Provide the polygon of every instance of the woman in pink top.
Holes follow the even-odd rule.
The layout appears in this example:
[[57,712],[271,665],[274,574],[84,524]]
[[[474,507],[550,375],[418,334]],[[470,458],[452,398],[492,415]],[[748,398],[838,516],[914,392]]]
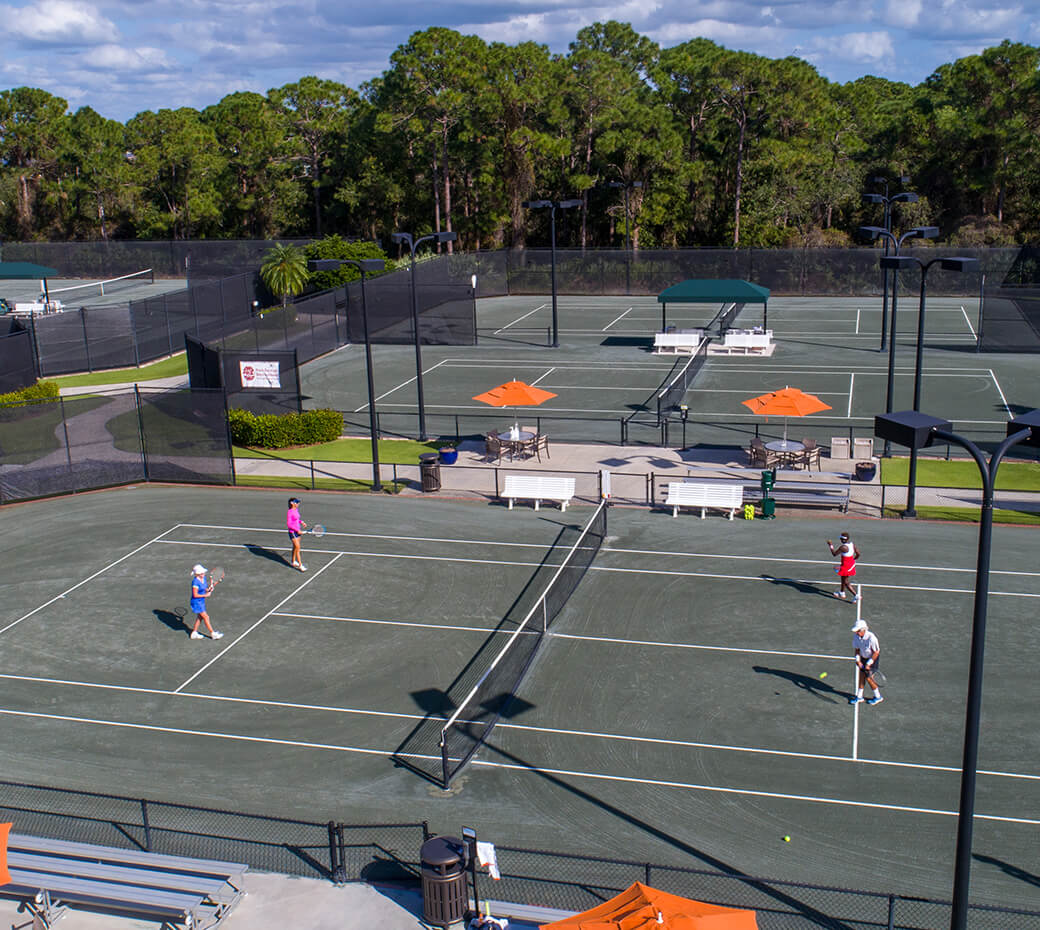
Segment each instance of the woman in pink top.
[[301,546],[301,540],[302,530],[308,526],[302,519],[299,510],[300,500],[294,497],[289,499],[286,521],[288,533],[292,548],[291,566],[297,568],[302,572],[306,572],[306,566],[302,563]]

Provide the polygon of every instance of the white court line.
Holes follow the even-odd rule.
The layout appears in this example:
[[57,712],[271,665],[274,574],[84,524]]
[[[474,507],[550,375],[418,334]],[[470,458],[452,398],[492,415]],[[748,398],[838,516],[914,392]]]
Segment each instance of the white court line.
[[218,652],[211,660],[206,663],[174,690],[179,693],[188,685],[261,624],[281,606],[293,597],[338,560],[342,556],[336,555],[331,561],[308,577],[308,579],[297,587],[271,610]]
[[[857,703],[853,709],[852,757],[853,761],[858,759],[859,720],[860,703]],[[858,666],[854,664],[853,669],[853,685],[852,692],[854,695],[858,694],[859,680],[859,671]],[[862,619],[862,610],[863,596],[857,597],[856,608],[856,618],[857,622]],[[862,596],[863,586],[861,582],[857,589]]]
[[555,372],[555,367],[548,369],[545,373],[536,379],[531,382],[532,385],[536,385],[545,378],[549,376],[554,370]]
[[989,373],[996,387],[1009,418],[1014,419],[1003,391],[992,369],[989,369]]
[[855,372],[850,374],[850,384],[848,392],[848,400],[847,417],[851,418],[852,414],[851,414],[853,399],[853,395]]
[[969,318],[963,305],[960,308],[966,323],[971,333],[971,335],[977,342],[977,334]]
[[[376,397],[377,402],[417,380],[414,376],[399,384],[382,394]],[[442,360],[429,368],[423,371],[424,375],[429,373],[445,364],[446,360]],[[358,413],[367,408],[367,403],[352,412]],[[396,405],[399,406],[407,406],[405,405]]]
[[855,334],[860,334],[860,325],[861,311],[857,308],[856,312],[855,327]]
[[619,316],[615,319],[608,323],[600,332],[604,332],[616,323],[618,322],[635,308],[631,306],[626,310]]
[[520,317],[512,321],[505,326],[495,331],[492,335],[499,334],[539,311],[546,308],[546,303],[539,306]]
[[759,648],[745,648],[673,642],[637,640],[610,637],[559,633],[551,632],[550,635],[556,638],[586,642],[608,643],[614,645],[625,645],[698,650],[716,652],[746,654],[760,654],[825,660],[852,661],[849,655],[834,655],[777,650],[767,646]]
[[[544,727],[499,721],[497,728],[536,733],[591,738],[622,742],[645,743],[649,745],[666,745],[689,748],[813,760],[843,762],[857,761],[861,764],[890,768],[923,770],[947,773],[961,773],[961,767],[934,764],[872,759],[854,760],[847,756],[771,749],[760,747],[723,744],[566,728]],[[174,692],[169,690],[17,675],[0,673],[0,680],[9,680],[32,684],[45,684],[204,701],[333,713],[351,716],[366,716],[414,721],[427,720],[427,714],[393,712],[362,708],[280,701],[196,692]],[[1028,781],[1040,781],[1040,775],[980,769],[979,775]],[[12,709],[6,709],[6,713],[19,714]]]
[[179,524],[172,527],[106,566],[27,613],[0,629],[0,635],[52,604],[57,600],[65,598],[68,594],[139,552],[153,543],[160,541],[162,536],[177,529],[181,525]]
[[[743,796],[799,801],[810,803],[943,816],[958,816],[959,811],[888,804],[850,799],[772,792],[723,786],[681,782],[541,767],[525,764],[495,762],[478,758],[472,761],[471,765],[489,768],[528,772],[564,777],[588,778],[603,781]],[[390,757],[395,756],[435,761],[440,761],[440,755],[431,755],[309,741],[252,736],[216,731],[168,727],[95,718],[0,709],[0,715],[32,719],[87,724],[150,732],[203,737],[233,741]],[[976,811],[974,819],[1028,825],[1040,825],[1040,820],[983,814]]]

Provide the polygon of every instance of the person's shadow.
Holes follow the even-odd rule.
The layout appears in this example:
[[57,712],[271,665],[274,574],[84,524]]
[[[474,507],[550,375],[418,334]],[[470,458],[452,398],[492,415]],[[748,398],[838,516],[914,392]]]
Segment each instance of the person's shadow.
[[794,579],[778,577],[763,573],[759,576],[764,580],[779,586],[786,586],[792,588],[800,593],[828,597],[833,596],[827,591],[823,590],[815,584]]
[[267,559],[278,563],[282,565],[289,565],[289,560],[280,553],[256,544],[248,543],[245,546],[246,550],[255,556]]
[[835,699],[839,696],[844,702],[850,695],[846,692],[839,691],[822,680],[786,670],[754,665],[753,670],[758,674],[769,674],[785,680],[793,684],[797,687],[829,703],[842,703]]
[[185,619],[188,611],[184,608],[180,607],[173,610],[159,609],[154,609],[153,612],[157,619],[172,631],[187,634],[191,631]]

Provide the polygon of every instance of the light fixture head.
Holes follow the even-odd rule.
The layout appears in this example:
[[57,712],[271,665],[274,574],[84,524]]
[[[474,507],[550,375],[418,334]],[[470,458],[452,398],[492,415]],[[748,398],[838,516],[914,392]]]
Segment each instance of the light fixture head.
[[406,232],[396,232],[391,234],[391,240],[396,243],[406,242],[410,244],[412,240],[411,234]]
[[913,234],[914,235],[923,238],[934,238],[938,237],[939,233],[938,227],[930,226],[924,226],[920,227],[916,227],[908,231],[905,235]]
[[1007,424],[1007,435],[1011,435],[1023,429],[1031,429],[1031,436],[1024,440],[1022,444],[1033,446],[1040,446],[1040,409],[1033,409],[1017,416]]
[[616,189],[625,187],[624,183],[620,181],[608,181],[606,184],[607,187]]
[[920,266],[920,262],[915,258],[910,256],[891,255],[880,257],[880,267],[892,270],[908,270],[912,268]]
[[884,228],[875,226],[862,226],[858,228],[858,234],[861,238],[872,242],[888,232]]
[[455,241],[457,238],[457,233],[453,231],[444,231],[433,234],[431,238],[438,242],[442,242]]
[[943,270],[951,270],[965,273],[977,270],[979,263],[978,259],[967,257],[951,257],[941,259],[940,265]]
[[893,202],[900,202],[911,203],[919,201],[919,194],[912,192],[902,192],[892,196],[890,199]]
[[556,206],[561,209],[567,209],[580,206],[582,203],[582,199],[569,199],[567,200],[559,201]]
[[885,203],[885,197],[882,195],[874,193],[865,193],[863,196],[864,201],[868,203],[881,204]]
[[552,205],[550,201],[546,200],[535,200],[531,201],[525,201],[521,204],[524,209],[538,209],[548,207]]
[[641,189],[643,186],[643,182],[639,181],[633,181],[630,186],[635,189]]
[[920,449],[931,445],[934,440],[934,430],[939,429],[949,432],[952,428],[952,422],[917,411],[910,410],[879,415],[874,417],[875,433],[877,437],[911,449]]

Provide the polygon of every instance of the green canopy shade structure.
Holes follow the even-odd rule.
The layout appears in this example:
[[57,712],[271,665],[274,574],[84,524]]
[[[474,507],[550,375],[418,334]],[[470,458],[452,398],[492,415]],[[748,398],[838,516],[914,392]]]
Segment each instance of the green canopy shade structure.
[[49,267],[27,262],[0,262],[0,280],[7,279],[38,279],[43,282],[43,286],[45,303],[49,303],[49,295],[46,281],[47,277],[54,277],[59,274],[58,270]]
[[662,331],[666,326],[667,304],[672,303],[729,303],[744,304],[757,303],[763,305],[763,329],[767,322],[767,304],[770,293],[769,289],[744,280],[734,279],[690,279],[674,285],[662,291],[658,296],[658,302],[662,304]]

